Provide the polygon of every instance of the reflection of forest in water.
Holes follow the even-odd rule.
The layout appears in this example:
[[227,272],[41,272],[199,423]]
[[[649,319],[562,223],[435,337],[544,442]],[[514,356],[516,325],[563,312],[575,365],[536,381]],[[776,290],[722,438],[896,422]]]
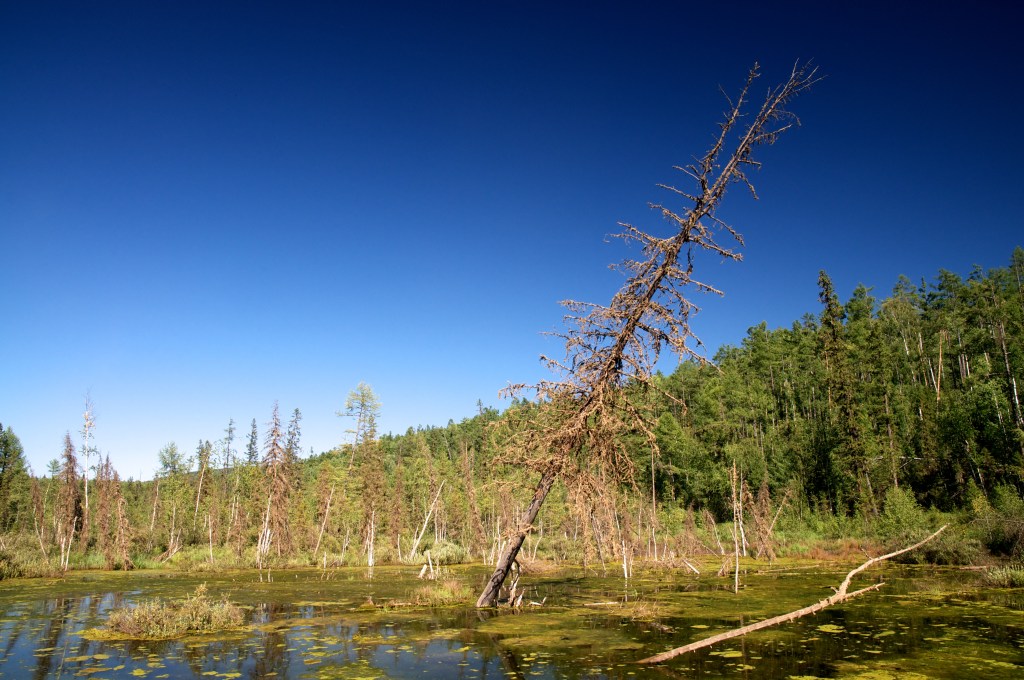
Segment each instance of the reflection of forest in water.
[[[353,573],[348,580],[318,581],[314,572],[286,573],[273,584],[251,582],[249,574],[158,577],[146,574],[71,576],[64,581],[25,581],[0,583],[0,674],[6,677],[166,677],[281,678],[334,677],[559,678],[739,675],[749,678],[784,678],[796,675],[839,676],[899,669],[938,678],[977,674],[992,678],[1019,676],[1024,669],[1023,591],[978,589],[962,571],[889,570],[884,592],[654,668],[635,666],[633,660],[814,601],[836,579],[834,573],[799,571],[747,575],[739,596],[727,591],[717,579],[684,577],[667,571],[623,583],[621,579],[567,576],[534,577],[531,593],[548,603],[516,614],[464,607],[406,609],[379,605],[400,600],[423,583],[399,568],[379,570],[374,580]],[[222,594],[248,608],[248,624],[243,629],[170,641],[109,641],[90,639],[82,631],[103,625],[108,611],[155,596],[181,598],[206,581],[214,597]],[[478,569],[455,571],[453,576],[476,586]]]

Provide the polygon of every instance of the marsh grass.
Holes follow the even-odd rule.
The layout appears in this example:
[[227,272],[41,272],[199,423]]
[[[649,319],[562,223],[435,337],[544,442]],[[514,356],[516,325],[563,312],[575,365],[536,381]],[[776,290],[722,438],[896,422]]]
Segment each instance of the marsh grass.
[[114,610],[109,615],[107,627],[111,632],[135,639],[170,639],[193,633],[211,632],[241,625],[244,619],[244,610],[224,599],[216,600],[208,597],[206,585],[199,585],[193,594],[180,601],[165,601],[157,599],[142,603],[132,608]]
[[653,600],[645,599],[636,599],[631,601],[621,603],[619,607],[623,616],[634,621],[656,621],[662,618],[663,614],[661,605]]
[[452,579],[433,582],[418,588],[412,593],[412,599],[415,604],[425,606],[443,606],[455,604],[463,604],[469,602],[473,595],[467,585],[460,581]]

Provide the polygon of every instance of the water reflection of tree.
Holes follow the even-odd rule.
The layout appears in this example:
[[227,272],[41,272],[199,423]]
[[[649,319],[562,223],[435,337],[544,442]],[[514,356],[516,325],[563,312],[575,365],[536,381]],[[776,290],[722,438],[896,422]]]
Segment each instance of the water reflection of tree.
[[0,624],[0,637],[7,639],[7,642],[0,660],[5,660],[9,659],[12,651],[21,636],[20,634],[14,634],[18,629],[9,618],[13,612],[16,617],[17,611],[7,611],[3,612],[3,618],[7,620]]
[[184,645],[182,652],[184,661],[191,669],[196,677],[200,677],[212,671],[223,673],[230,671],[242,673],[245,662],[250,656],[251,646],[245,645],[246,637],[237,634],[227,639],[212,640],[206,644],[198,645]]
[[38,645],[36,649],[53,649],[48,653],[36,655],[37,663],[33,673],[33,679],[42,680],[49,676],[64,629],[65,623],[68,619],[70,614],[71,600],[64,598],[57,598],[46,601],[44,608],[44,617],[46,622],[42,638],[42,644]]
[[287,636],[281,631],[274,630],[267,632],[260,636],[260,647],[263,652],[255,657],[255,662],[249,674],[250,678],[256,679],[274,676],[283,678],[288,677],[287,672],[289,664],[289,654],[287,650]]
[[[255,655],[255,661],[249,675],[252,679],[274,676],[286,679],[290,660],[290,654],[287,650],[288,646],[287,630],[270,629],[259,636],[259,643],[256,649],[261,649],[263,653]],[[286,611],[286,605],[274,603],[265,603],[261,608],[261,612],[268,622],[285,618]]]

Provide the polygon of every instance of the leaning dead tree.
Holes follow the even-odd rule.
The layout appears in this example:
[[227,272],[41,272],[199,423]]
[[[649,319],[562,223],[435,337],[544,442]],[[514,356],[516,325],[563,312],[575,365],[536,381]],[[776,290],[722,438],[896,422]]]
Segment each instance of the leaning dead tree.
[[773,144],[781,134],[799,122],[786,106],[818,80],[816,69],[798,62],[785,82],[770,89],[759,109],[749,112],[751,89],[761,72],[755,63],[736,99],[731,101],[711,147],[702,158],[681,169],[692,183],[687,190],[660,185],[685,202],[678,211],[660,204],[650,206],[664,217],[670,228],[665,235],[651,234],[625,223],[620,238],[640,247],[641,257],[624,261],[617,268],[626,275],[626,281],[607,306],[566,300],[565,332],[555,334],[565,341],[565,359],[542,358],[559,378],[534,385],[513,385],[506,391],[510,396],[533,390],[542,406],[509,442],[512,455],[541,474],[531,502],[512,531],[492,575],[478,599],[477,607],[492,607],[543,502],[559,477],[579,486],[597,488],[604,479],[632,478],[632,463],[621,446],[623,433],[641,433],[654,448],[653,419],[625,395],[627,385],[649,386],[658,358],[666,348],[682,359],[706,363],[700,340],[690,328],[690,319],[699,309],[687,296],[694,292],[722,294],[716,287],[693,277],[695,258],[703,250],[728,260],[741,260],[742,235],[716,215],[727,189],[738,182],[757,196],[747,173],[761,166],[753,154],[759,147]]

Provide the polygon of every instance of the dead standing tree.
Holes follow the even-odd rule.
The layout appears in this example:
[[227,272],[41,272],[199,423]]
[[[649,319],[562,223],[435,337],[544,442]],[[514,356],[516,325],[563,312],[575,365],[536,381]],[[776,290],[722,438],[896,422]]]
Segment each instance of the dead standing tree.
[[512,455],[541,474],[531,502],[515,528],[476,606],[492,607],[545,498],[560,477],[576,485],[596,487],[604,479],[632,476],[632,463],[620,445],[623,433],[640,432],[656,448],[651,419],[631,402],[622,388],[629,384],[649,385],[660,354],[666,347],[681,359],[705,363],[700,341],[690,328],[690,318],[699,308],[684,295],[684,291],[723,294],[713,286],[693,278],[695,255],[704,250],[728,260],[741,260],[742,236],[716,215],[728,187],[739,182],[757,196],[746,173],[761,166],[753,155],[756,148],[774,143],[782,133],[800,121],[785,107],[818,80],[816,69],[798,62],[785,82],[769,90],[759,110],[751,117],[747,110],[751,88],[761,71],[755,63],[738,97],[729,106],[710,150],[700,159],[680,170],[692,180],[694,187],[687,191],[659,184],[688,203],[679,213],[660,204],[652,205],[670,224],[670,232],[663,238],[623,223],[620,238],[640,245],[642,258],[624,261],[618,268],[626,274],[626,281],[607,306],[567,300],[566,332],[555,334],[565,340],[566,356],[562,361],[541,357],[560,378],[531,386],[514,384],[506,391],[513,396],[532,389],[543,406],[510,442]]

